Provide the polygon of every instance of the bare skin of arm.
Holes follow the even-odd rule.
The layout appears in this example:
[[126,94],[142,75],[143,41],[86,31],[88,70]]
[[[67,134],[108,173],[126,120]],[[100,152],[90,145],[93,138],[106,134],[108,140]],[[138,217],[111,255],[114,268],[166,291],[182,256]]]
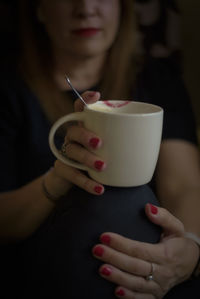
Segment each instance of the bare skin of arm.
[[157,167],[156,175],[157,185],[157,191],[161,206],[167,209],[175,216],[183,222],[186,231],[190,231],[196,234],[200,237],[200,219],[199,215],[200,211],[200,160],[198,148],[191,143],[178,140],[170,140],[168,141],[164,141],[161,146],[160,155]]

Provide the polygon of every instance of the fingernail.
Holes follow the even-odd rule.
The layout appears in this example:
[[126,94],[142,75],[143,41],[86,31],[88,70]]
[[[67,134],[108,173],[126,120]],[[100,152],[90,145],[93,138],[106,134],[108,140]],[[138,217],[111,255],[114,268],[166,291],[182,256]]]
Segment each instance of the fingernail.
[[103,191],[103,187],[101,186],[96,186],[95,185],[94,190],[97,194],[101,194]]
[[110,236],[108,235],[103,235],[103,237],[102,235],[100,239],[103,244],[109,245],[111,240]]
[[125,296],[125,291],[123,289],[119,289],[116,291],[116,295],[121,296]]
[[93,97],[96,93],[96,91],[91,91],[88,93],[88,97]]
[[155,215],[158,213],[158,208],[155,206],[151,204],[150,205],[151,213]]
[[104,253],[104,249],[100,246],[96,246],[93,251],[93,254],[99,257],[102,257],[103,253]]
[[112,272],[111,268],[107,267],[103,267],[100,271],[101,274],[105,276],[110,276]]
[[98,161],[95,161],[94,166],[97,170],[102,170],[104,166],[104,162],[100,160],[96,160]]
[[89,141],[89,145],[94,149],[97,148],[100,141],[100,139],[98,138],[93,137],[93,139],[92,137]]

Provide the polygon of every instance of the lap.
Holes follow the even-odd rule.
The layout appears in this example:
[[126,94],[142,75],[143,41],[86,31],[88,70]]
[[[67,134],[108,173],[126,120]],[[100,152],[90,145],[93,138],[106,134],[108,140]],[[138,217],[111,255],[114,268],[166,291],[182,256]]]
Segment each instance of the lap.
[[19,267],[21,267],[24,283],[21,294],[21,298],[35,298],[35,296],[46,298],[69,298],[108,299],[115,298],[114,293],[115,285],[106,281],[99,276],[98,271],[101,262],[92,257],[91,250],[94,244],[98,243],[100,234],[106,231],[110,231],[115,232],[136,240],[155,243],[159,240],[160,234],[160,229],[149,221],[146,217],[144,211],[144,205],[147,203],[158,204],[157,200],[149,187],[145,185],[144,186],[133,188],[115,188],[107,187],[104,195],[100,196],[91,195],[78,188],[73,188],[67,198],[63,198],[55,211],[43,225],[37,233],[20,245],[18,252]]

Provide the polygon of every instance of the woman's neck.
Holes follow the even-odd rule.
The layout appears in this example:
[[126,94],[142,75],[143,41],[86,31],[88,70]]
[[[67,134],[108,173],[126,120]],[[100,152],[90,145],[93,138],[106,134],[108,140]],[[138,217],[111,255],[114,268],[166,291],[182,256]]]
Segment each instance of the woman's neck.
[[65,74],[69,77],[73,85],[77,90],[82,91],[89,89],[93,86],[97,84],[101,78],[102,73],[105,61],[105,55],[98,56],[92,57],[80,57],[59,55],[55,56],[55,68],[54,77],[59,89],[63,91],[65,90],[69,90],[70,88],[65,79]]

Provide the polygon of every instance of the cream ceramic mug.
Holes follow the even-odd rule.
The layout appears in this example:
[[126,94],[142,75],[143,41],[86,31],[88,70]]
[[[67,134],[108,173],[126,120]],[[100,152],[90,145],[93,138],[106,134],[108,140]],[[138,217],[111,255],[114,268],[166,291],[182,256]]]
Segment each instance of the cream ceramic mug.
[[[54,123],[49,134],[49,141],[50,147],[54,155],[61,161],[66,164],[88,172],[89,176],[97,182],[107,185],[121,187],[128,187],[139,186],[148,183],[152,178],[156,165],[159,153],[162,133],[163,115],[163,110],[161,107],[147,103],[131,101],[115,101],[101,101],[85,106],[84,111],[72,113],[61,118]],[[68,158],[56,147],[54,140],[54,135],[60,126],[69,121],[79,121],[83,122],[85,128],[93,132],[102,139],[103,143],[100,149],[94,150],[95,154],[105,161],[107,166],[102,172],[98,172]]]

